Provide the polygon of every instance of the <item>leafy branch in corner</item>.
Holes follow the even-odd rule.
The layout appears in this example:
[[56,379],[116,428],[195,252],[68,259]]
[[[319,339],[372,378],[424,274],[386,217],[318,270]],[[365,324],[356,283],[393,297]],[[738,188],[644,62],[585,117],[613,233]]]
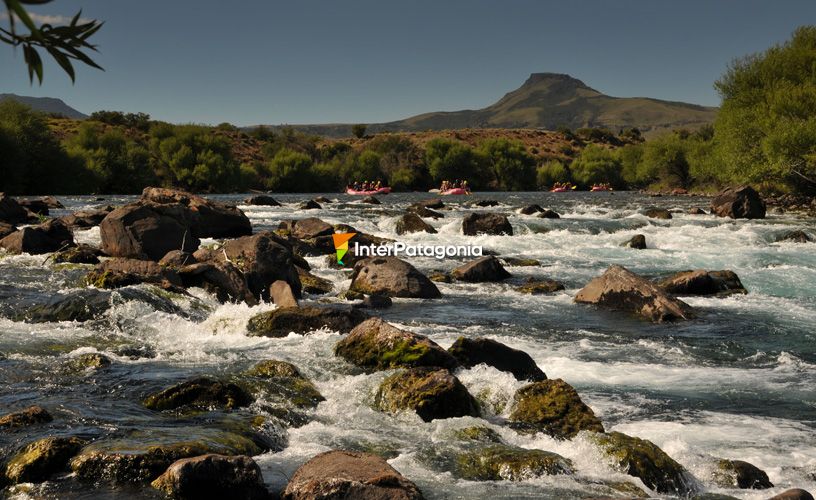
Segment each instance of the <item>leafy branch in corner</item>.
[[[81,11],[76,14],[68,25],[59,25],[43,24],[38,27],[23,5],[45,5],[53,0],[3,0],[5,4],[9,23],[8,29],[0,27],[0,41],[15,47],[21,47],[28,70],[30,82],[33,82],[35,75],[41,85],[43,80],[43,63],[38,49],[44,49],[70,77],[73,83],[75,79],[75,71],[72,61],[78,61],[95,68],[102,70],[104,69],[89,57],[88,52],[97,51],[96,47],[87,40],[98,31],[104,23],[95,20],[85,21],[80,20]],[[18,23],[23,25],[29,33],[21,33],[18,29]]]

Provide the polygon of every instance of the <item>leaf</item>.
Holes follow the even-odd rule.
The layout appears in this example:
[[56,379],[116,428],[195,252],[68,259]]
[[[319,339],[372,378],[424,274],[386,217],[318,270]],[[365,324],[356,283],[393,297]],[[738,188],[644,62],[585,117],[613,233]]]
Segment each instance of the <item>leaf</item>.
[[9,16],[11,20],[16,15],[21,21],[30,31],[32,36],[36,38],[41,38],[39,30],[22,5],[19,0],[5,0],[8,9],[12,11],[13,15]]
[[55,60],[63,69],[67,73],[71,79],[72,83],[75,83],[75,73],[72,65],[68,57],[67,57],[56,49],[49,47],[47,49],[49,53]]

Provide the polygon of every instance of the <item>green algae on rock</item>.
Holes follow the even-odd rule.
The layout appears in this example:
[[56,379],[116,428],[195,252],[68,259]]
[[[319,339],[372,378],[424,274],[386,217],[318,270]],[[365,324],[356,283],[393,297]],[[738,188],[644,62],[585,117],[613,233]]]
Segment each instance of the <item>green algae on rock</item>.
[[458,477],[469,480],[484,481],[522,481],[546,475],[567,474],[572,473],[572,462],[558,454],[541,450],[529,449],[500,444],[495,444],[466,451],[456,456],[456,473]]
[[284,337],[292,333],[304,334],[322,328],[326,328],[343,333],[349,332],[356,326],[367,319],[369,316],[355,308],[347,307],[321,307],[308,306],[304,307],[285,307],[262,313],[251,317],[247,325],[247,331],[250,336]]
[[249,405],[254,400],[245,390],[236,384],[229,382],[224,382],[205,377],[200,377],[180,383],[149,396],[144,401],[144,407],[155,410],[172,410],[181,408],[204,409],[218,408],[233,409]]
[[41,423],[46,423],[50,422],[54,419],[47,410],[37,405],[34,405],[27,408],[0,416],[0,429],[16,428],[21,427],[25,427]]
[[394,413],[404,410],[413,410],[426,422],[436,419],[466,416],[480,416],[479,407],[477,402],[468,392],[464,385],[446,369],[438,369],[427,367],[418,367],[396,373],[383,380],[375,397],[375,406],[382,411]]
[[25,482],[42,482],[52,475],[67,469],[70,459],[78,453],[84,444],[83,440],[73,437],[49,437],[30,443],[19,452],[11,457],[6,466],[4,475],[9,482],[13,484]]
[[720,486],[726,488],[755,489],[766,489],[775,486],[770,481],[766,473],[754,465],[744,461],[722,459],[717,462],[716,467],[713,473],[713,480]]
[[581,399],[573,387],[560,379],[539,381],[520,388],[515,394],[513,407],[509,420],[512,427],[521,432],[543,432],[557,438],[567,439],[573,437],[583,430],[600,432],[604,431],[601,421],[597,418],[592,410]]
[[274,360],[266,360],[258,363],[244,373],[243,381],[254,394],[268,398],[283,400],[298,408],[314,408],[319,403],[325,400],[313,383],[303,376],[295,365],[284,361]]

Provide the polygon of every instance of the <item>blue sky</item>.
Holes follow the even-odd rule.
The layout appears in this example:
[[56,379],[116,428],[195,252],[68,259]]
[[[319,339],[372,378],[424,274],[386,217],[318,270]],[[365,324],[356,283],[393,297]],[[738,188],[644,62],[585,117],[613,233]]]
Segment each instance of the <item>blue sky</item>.
[[733,59],[784,41],[797,26],[816,22],[816,3],[812,0],[454,0],[318,0],[233,0],[58,0],[32,11],[43,15],[70,16],[83,7],[83,16],[105,20],[105,26],[94,38],[100,49],[97,59],[106,72],[80,67],[75,85],[53,64],[47,65],[44,85],[29,85],[21,54],[0,45],[0,92],[58,97],[84,112],[105,109],[146,112],[158,119],[179,122],[254,124],[356,122],[370,123],[402,118],[427,111],[481,108],[519,86],[531,72],[567,72],[604,93],[617,96],[644,96],[717,106],[719,100],[711,85]]

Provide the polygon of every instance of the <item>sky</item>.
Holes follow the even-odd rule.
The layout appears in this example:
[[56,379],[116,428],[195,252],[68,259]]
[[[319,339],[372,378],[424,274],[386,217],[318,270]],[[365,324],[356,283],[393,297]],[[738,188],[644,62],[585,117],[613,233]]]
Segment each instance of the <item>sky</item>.
[[57,97],[86,114],[99,109],[146,112],[156,119],[179,123],[239,124],[372,123],[405,118],[422,112],[482,108],[521,85],[531,72],[568,73],[605,94],[624,97],[640,96],[710,105],[720,103],[712,84],[734,59],[785,41],[797,26],[816,23],[816,0],[341,0],[140,0],[56,0],[30,10],[53,23],[82,11],[82,17],[104,20],[106,25],[92,38],[100,50],[95,59],[106,71],[79,66],[75,85],[54,63],[46,62],[44,84],[29,83],[21,52],[0,44],[0,93]]

